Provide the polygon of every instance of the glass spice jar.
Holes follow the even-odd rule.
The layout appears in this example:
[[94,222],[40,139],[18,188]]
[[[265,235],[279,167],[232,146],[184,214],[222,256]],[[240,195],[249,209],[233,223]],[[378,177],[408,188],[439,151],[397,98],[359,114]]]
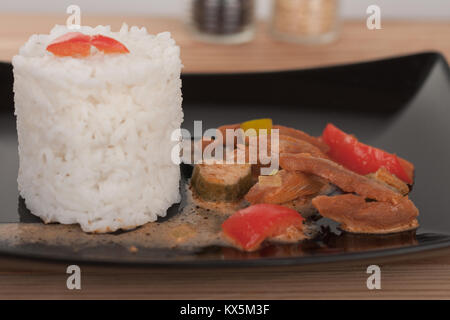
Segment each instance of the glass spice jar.
[[273,11],[271,25],[271,33],[278,39],[290,42],[294,42],[308,44],[332,42],[337,37],[339,26],[339,0],[274,0],[273,5]]
[[252,40],[254,35],[254,0],[190,0],[189,7],[189,26],[196,38],[203,41],[215,43],[234,44],[247,42]]

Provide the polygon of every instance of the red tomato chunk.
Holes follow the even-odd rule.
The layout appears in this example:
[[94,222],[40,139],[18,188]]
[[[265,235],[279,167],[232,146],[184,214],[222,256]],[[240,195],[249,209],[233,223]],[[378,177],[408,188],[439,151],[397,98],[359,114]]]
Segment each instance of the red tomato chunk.
[[324,130],[322,136],[323,141],[330,147],[328,154],[332,159],[346,168],[362,175],[376,172],[379,168],[383,167],[391,173],[408,184],[412,184],[414,167],[411,163],[395,155],[374,147],[359,142],[357,138],[340,130],[332,124],[328,124]]
[[96,35],[91,37],[91,44],[99,50],[103,52],[108,54],[113,53],[128,53],[129,51],[123,44],[116,40],[112,38],[100,35]]
[[274,237],[285,232],[287,228],[293,226],[302,231],[303,225],[303,218],[298,212],[292,209],[278,205],[270,204],[257,204],[238,211],[225,221],[222,225],[222,229],[225,235],[234,243],[246,251],[252,251],[258,248],[263,241],[269,237]]
[[57,56],[62,57],[70,56],[75,57],[87,57],[90,53],[90,36],[83,34],[79,32],[70,32],[63,35],[54,40],[51,44],[47,46],[47,50]]
[[100,51],[107,54],[118,53],[129,53],[129,50],[120,42],[112,38],[100,35],[89,36],[79,32],[70,32],[63,35],[54,40],[51,44],[46,47],[47,51],[52,52],[55,56],[62,57],[86,57],[90,55],[91,46],[95,47]]

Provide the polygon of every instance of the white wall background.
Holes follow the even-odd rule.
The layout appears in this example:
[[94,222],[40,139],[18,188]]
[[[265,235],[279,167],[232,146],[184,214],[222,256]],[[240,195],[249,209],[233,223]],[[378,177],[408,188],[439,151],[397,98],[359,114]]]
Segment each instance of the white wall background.
[[[151,15],[166,16],[179,16],[183,14],[185,6],[188,0],[0,0],[0,12],[48,13],[65,12],[66,7],[71,4],[76,4],[81,7],[82,13],[91,14]],[[352,18],[365,17],[366,8],[371,4],[380,5],[383,18],[420,19],[443,19],[450,20],[450,0],[341,0],[342,5],[341,10],[343,16]],[[270,11],[272,0],[256,0],[257,4],[258,14],[261,17],[267,17]]]

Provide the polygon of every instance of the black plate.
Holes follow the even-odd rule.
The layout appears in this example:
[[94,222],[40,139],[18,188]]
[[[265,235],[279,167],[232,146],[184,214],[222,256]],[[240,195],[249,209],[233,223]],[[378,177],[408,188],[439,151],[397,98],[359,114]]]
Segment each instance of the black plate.
[[[340,233],[333,223],[323,219],[324,232],[319,239],[296,245],[270,245],[253,254],[245,254],[229,248],[211,247],[195,251],[143,249],[134,254],[124,247],[106,243],[100,246],[85,248],[25,242],[15,239],[0,242],[0,253],[39,258],[97,262],[127,263],[153,265],[190,265],[213,266],[276,265],[299,264],[386,256],[450,246],[450,197],[447,193],[450,176],[450,126],[446,123],[450,117],[450,74],[448,64],[439,53],[423,53],[414,55],[342,66],[304,70],[235,74],[186,74],[182,75],[185,119],[184,127],[193,131],[193,120],[202,120],[204,129],[260,117],[272,117],[276,123],[299,128],[314,135],[319,135],[327,122],[332,122],[346,131],[354,133],[363,141],[396,153],[412,161],[416,168],[416,181],[411,197],[420,211],[418,231],[386,236],[362,236]],[[11,65],[4,63],[0,65],[0,178],[0,223],[42,223],[28,212],[18,195],[16,182],[18,162],[12,87],[13,80]],[[178,207],[174,206],[169,217],[177,214]]]

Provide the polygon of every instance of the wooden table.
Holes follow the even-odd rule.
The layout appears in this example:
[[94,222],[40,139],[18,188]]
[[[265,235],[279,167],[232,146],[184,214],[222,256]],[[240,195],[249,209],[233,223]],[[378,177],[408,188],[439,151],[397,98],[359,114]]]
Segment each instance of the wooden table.
[[[145,26],[149,32],[155,33],[170,30],[181,49],[184,72],[195,72],[275,70],[294,68],[304,68],[374,59],[392,55],[399,55],[422,51],[441,51],[450,61],[450,22],[413,22],[383,21],[382,30],[367,30],[365,21],[347,21],[343,23],[340,39],[333,44],[316,46],[299,46],[276,41],[270,37],[267,26],[262,23],[258,26],[258,31],[255,40],[248,44],[229,46],[220,46],[202,43],[194,41],[183,24],[176,20],[146,17],[91,17],[82,15],[82,23],[89,25],[111,25],[114,30],[118,30],[124,21],[131,25]],[[48,33],[53,25],[65,23],[66,15],[51,16],[0,15],[0,60],[10,61],[13,55],[17,53],[20,46],[34,33]]]
[[[424,253],[379,260],[349,262],[308,266],[232,269],[170,269],[156,268],[152,269],[112,266],[80,265],[82,272],[82,291],[68,290],[66,286],[66,263],[44,262],[0,256],[0,298],[141,298],[170,299],[176,298],[213,299],[281,299],[320,298],[450,298],[450,248]],[[266,24],[260,23],[254,43],[235,46],[219,46],[195,42],[177,20],[143,17],[83,17],[82,22],[89,25],[110,24],[116,31],[124,20],[129,24],[145,25],[150,32],[170,30],[181,47],[184,72],[245,71],[302,68],[340,63],[344,63],[428,50],[439,51],[450,61],[450,22],[413,22],[383,21],[383,30],[367,31],[364,21],[347,21],[343,24],[341,38],[333,44],[317,46],[300,46],[278,42],[268,37]],[[56,23],[63,24],[67,16],[7,16],[3,14],[0,18],[0,60],[8,61],[32,33],[45,33]],[[367,290],[366,285],[366,267],[371,264],[380,265],[382,274],[381,290]]]

